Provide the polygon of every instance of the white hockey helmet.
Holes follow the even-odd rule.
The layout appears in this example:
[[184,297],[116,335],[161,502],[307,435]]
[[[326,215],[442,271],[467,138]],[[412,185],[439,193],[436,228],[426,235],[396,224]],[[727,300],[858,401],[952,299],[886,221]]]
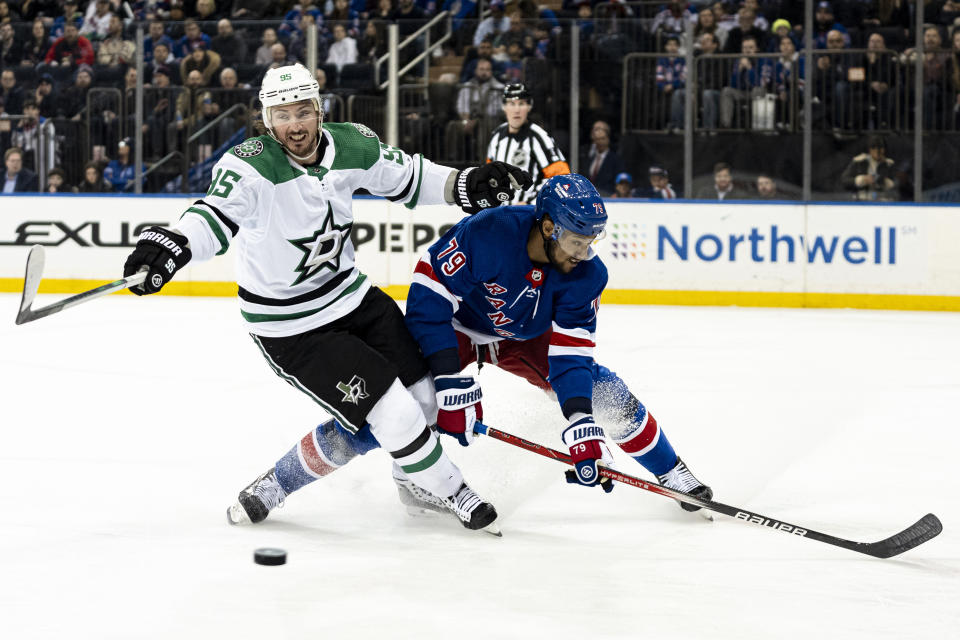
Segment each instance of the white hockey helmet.
[[259,94],[259,98],[263,108],[262,116],[264,124],[271,136],[276,138],[271,122],[270,113],[271,107],[299,102],[308,99],[312,101],[318,112],[318,134],[322,123],[324,115],[320,100],[319,85],[308,69],[298,62],[297,64],[270,69],[266,73]]

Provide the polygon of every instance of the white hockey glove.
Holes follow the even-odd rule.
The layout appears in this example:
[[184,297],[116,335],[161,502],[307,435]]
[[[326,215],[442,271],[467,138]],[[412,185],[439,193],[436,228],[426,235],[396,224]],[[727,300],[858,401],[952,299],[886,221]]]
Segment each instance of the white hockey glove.
[[570,425],[564,430],[562,437],[564,444],[568,446],[575,469],[566,471],[567,482],[590,486],[600,485],[607,494],[613,489],[613,482],[600,476],[598,465],[601,463],[605,466],[612,467],[613,459],[606,445],[603,429],[595,424],[592,414],[575,413],[570,420]]

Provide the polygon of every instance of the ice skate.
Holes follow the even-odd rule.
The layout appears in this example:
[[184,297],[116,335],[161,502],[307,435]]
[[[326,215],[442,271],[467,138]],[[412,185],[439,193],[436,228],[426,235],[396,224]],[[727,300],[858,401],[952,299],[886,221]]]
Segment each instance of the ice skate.
[[458,518],[465,527],[472,530],[482,530],[499,537],[503,535],[496,523],[497,513],[492,504],[483,501],[467,484],[463,483],[456,494],[446,499],[445,502],[449,508]]
[[435,513],[456,515],[443,499],[418,486],[404,475],[398,474],[395,467],[393,479],[396,484],[400,501],[404,504],[409,514],[413,516],[431,515]]
[[[678,457],[677,462],[673,469],[664,474],[657,476],[659,482],[662,486],[679,491],[704,500],[711,500],[713,496],[712,489],[698,480],[690,471],[682,460]],[[699,511],[701,516],[709,520],[713,519],[711,515],[700,507],[682,502],[678,502],[683,510],[691,512]]]
[[259,476],[238,494],[238,502],[230,506],[227,511],[228,521],[233,525],[255,523],[262,522],[273,508],[283,505],[283,501],[287,494],[277,481],[274,467]]

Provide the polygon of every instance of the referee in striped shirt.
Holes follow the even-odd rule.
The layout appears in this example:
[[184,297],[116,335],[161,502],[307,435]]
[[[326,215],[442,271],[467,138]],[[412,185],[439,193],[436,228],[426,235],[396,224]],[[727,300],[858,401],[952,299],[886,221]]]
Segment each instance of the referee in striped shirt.
[[533,203],[540,188],[546,180],[553,176],[571,173],[570,168],[563,155],[550,135],[541,127],[530,122],[528,117],[533,105],[530,94],[523,84],[507,84],[503,94],[503,109],[507,121],[494,130],[487,150],[487,162],[501,161],[526,170],[533,180],[533,186],[525,191],[516,191],[511,204]]

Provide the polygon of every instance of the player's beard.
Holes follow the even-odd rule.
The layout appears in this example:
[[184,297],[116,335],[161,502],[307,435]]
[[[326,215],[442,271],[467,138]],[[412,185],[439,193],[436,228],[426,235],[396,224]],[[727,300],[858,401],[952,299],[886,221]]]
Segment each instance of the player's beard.
[[559,248],[558,242],[550,237],[544,238],[544,249],[551,266],[556,270],[564,274],[570,273],[580,262],[574,263],[570,262],[571,255],[569,258],[563,261],[558,260],[557,255]]
[[[292,154],[301,158],[306,158],[311,155],[317,146],[319,133],[316,131],[311,132],[308,128],[303,131],[296,133],[288,132],[284,137],[284,145]],[[300,143],[293,140],[291,136],[300,136],[304,136]]]

